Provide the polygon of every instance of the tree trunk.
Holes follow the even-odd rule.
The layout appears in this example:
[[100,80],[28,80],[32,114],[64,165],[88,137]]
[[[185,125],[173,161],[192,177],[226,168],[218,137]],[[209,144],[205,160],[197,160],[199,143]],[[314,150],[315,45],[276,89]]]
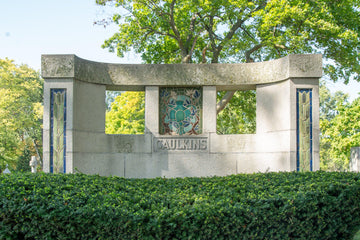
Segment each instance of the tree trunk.
[[[217,103],[217,114],[219,114],[226,106],[229,103],[236,91],[227,91],[223,98]],[[246,63],[249,63],[254,61],[250,56],[251,54],[260,49],[264,46],[261,43],[256,45],[253,48],[247,51],[246,51],[245,55],[246,59]]]
[[223,110],[230,101],[235,93],[237,91],[227,91],[222,99],[218,102],[216,107],[217,113],[218,114]]

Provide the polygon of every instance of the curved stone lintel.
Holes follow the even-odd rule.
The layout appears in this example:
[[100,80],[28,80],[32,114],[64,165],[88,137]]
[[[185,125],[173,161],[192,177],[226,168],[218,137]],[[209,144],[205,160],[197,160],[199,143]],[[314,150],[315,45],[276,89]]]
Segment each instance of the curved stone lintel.
[[109,89],[119,87],[131,88],[135,89],[147,86],[216,86],[220,89],[224,90],[229,89],[255,89],[256,84],[263,84],[277,82],[292,78],[320,78],[322,75],[322,54],[301,54],[299,55],[291,55],[275,60],[263,62],[236,64],[116,64],[95,62],[79,58],[75,55],[42,55],[42,68],[41,72],[44,79],[52,79],[71,78],[92,83],[107,85]]

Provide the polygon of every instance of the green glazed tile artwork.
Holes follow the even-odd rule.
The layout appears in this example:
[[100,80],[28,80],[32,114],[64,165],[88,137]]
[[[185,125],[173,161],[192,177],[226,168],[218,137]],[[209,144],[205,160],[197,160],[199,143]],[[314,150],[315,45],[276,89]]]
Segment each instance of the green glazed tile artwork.
[[65,116],[65,91],[55,91],[51,91],[53,96],[52,117],[52,138],[53,136],[52,143],[52,173],[60,173],[64,172],[64,159],[65,145],[64,138],[65,130],[64,126]]
[[298,167],[298,171],[311,171],[312,169],[311,164],[312,166],[312,133],[311,129],[312,127],[311,104],[311,91],[307,90],[298,90],[298,100],[297,98],[298,106],[298,164],[297,162]]
[[202,133],[202,92],[201,88],[160,88],[160,134],[167,135],[197,135]]

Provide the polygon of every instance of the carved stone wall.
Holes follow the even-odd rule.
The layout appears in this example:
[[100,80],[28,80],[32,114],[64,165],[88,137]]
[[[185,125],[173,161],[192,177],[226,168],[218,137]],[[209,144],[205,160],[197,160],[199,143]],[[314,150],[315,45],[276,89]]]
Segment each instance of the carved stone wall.
[[[280,171],[306,171],[319,169],[319,95],[318,80],[322,74],[322,66],[321,55],[291,55],[281,59],[267,62],[243,64],[185,64],[163,65],[133,65],[97,63],[81,59],[73,55],[42,55],[42,76],[44,80],[44,172],[56,172],[53,167],[61,161],[63,167],[60,171],[68,173],[79,171],[90,174],[113,175],[138,178],[145,177],[174,177],[226,175],[247,172]],[[216,134],[216,100],[217,90],[247,90],[255,89],[257,93],[257,127],[256,134],[222,135]],[[145,90],[145,135],[106,135],[104,131],[105,127],[105,90]],[[61,108],[67,121],[54,125],[54,105],[59,110],[56,116],[61,119]],[[66,92],[66,102],[52,100],[52,96],[60,90]],[[54,146],[58,149],[64,149],[63,155],[55,155]],[[53,135],[58,130],[62,130],[59,125],[63,126],[63,135]]]

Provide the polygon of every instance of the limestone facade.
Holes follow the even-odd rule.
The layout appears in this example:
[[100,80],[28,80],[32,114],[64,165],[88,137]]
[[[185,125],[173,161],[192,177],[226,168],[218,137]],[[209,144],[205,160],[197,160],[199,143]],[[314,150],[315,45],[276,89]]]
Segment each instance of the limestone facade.
[[[305,139],[308,147],[305,153],[309,160],[310,170],[319,170],[319,79],[322,75],[322,55],[292,55],[276,60],[258,63],[238,64],[207,64],[133,65],[99,63],[81,59],[74,55],[42,55],[42,76],[45,80],[44,89],[43,171],[53,173],[55,161],[63,161],[64,173],[82,172],[88,174],[113,175],[130,178],[174,177],[197,176],[220,176],[233,174],[272,171],[299,171],[299,158],[301,154],[299,148],[299,120],[303,112],[299,113],[298,90],[310,91],[311,99],[306,115],[310,115],[310,120],[305,131],[309,134],[310,139]],[[201,133],[197,135],[164,135],[159,133],[160,115],[159,110],[160,92],[163,87],[200,87],[202,91],[202,117]],[[141,135],[105,135],[105,90],[125,90],[145,91],[145,133]],[[216,133],[216,100],[217,90],[248,90],[256,89],[256,134],[220,135]],[[55,91],[62,91],[66,95],[65,108],[58,108],[51,95]],[[58,138],[63,139],[63,148],[59,148]],[[55,157],[56,151],[64,154],[62,158]],[[60,128],[57,123],[66,116],[66,121],[61,122]],[[57,129],[63,129],[64,133],[59,135]]]

